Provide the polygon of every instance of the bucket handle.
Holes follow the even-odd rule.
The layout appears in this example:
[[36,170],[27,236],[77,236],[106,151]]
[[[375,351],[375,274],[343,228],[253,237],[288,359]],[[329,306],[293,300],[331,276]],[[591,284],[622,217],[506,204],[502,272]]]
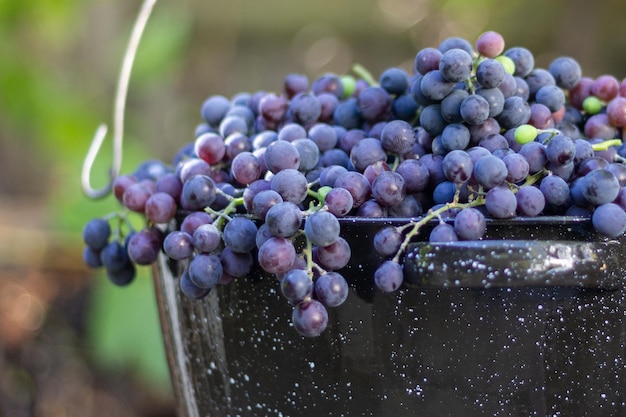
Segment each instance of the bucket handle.
[[84,193],[90,198],[95,199],[107,196],[111,191],[115,180],[120,174],[123,152],[124,117],[126,100],[131,70],[140,40],[156,0],[144,0],[139,13],[135,21],[123,60],[119,76],[115,99],[113,117],[113,148],[112,163],[109,173],[109,183],[100,189],[93,188],[91,184],[91,173],[95,160],[106,137],[108,128],[104,123],[99,126],[95,133],[83,163],[81,175],[81,182]]

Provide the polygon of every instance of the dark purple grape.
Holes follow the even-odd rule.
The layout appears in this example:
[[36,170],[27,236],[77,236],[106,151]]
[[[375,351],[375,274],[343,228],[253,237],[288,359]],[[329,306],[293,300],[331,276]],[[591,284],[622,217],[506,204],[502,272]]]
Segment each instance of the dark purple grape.
[[457,184],[463,183],[470,179],[473,169],[473,165],[471,157],[468,153],[462,150],[452,150],[444,156],[442,164],[443,172],[447,179]]
[[219,95],[213,95],[206,99],[202,105],[201,112],[202,116],[210,126],[217,126],[226,114],[231,107],[231,103],[229,99],[223,96]]
[[306,337],[315,337],[320,335],[326,328],[328,324],[328,313],[325,307],[319,301],[311,299],[298,303],[294,308],[292,317],[292,321],[295,329],[302,335]]
[[108,220],[101,218],[96,218],[87,222],[83,228],[82,235],[84,243],[93,250],[98,252],[107,245],[111,234],[111,229]]
[[409,123],[401,120],[395,120],[385,124],[385,125],[381,133],[381,141],[383,149],[390,153],[401,154],[408,152],[411,149],[415,142],[414,128]]
[[604,203],[595,208],[592,217],[592,222],[595,229],[599,232],[609,237],[616,238],[623,235],[626,231],[626,212],[618,205],[614,203]]
[[231,163],[231,173],[233,178],[241,184],[247,185],[259,179],[262,173],[262,168],[258,159],[252,152],[244,151],[235,156]]
[[403,241],[403,237],[396,227],[392,226],[386,226],[377,231],[375,235],[374,234],[373,244],[375,251],[381,255],[386,256],[395,255],[399,249]]
[[442,56],[442,52],[435,48],[427,47],[420,50],[416,55],[414,62],[414,67],[417,73],[423,75],[431,71],[439,68],[440,60]]
[[391,260],[386,260],[376,269],[374,277],[375,286],[384,292],[393,292],[400,288],[404,280],[403,268],[401,264]]
[[333,243],[338,239],[340,231],[340,226],[336,217],[330,212],[324,210],[320,210],[314,212],[307,217],[305,221],[304,228],[305,234],[307,238],[313,245],[320,246],[327,246]]
[[149,265],[156,261],[164,240],[163,233],[157,227],[151,227],[142,230],[136,233],[129,239],[127,247],[129,257],[136,265]]
[[187,297],[191,299],[196,300],[201,299],[207,296],[211,290],[211,288],[202,288],[196,285],[191,281],[188,269],[186,269],[183,273],[180,278],[179,285],[182,293]]
[[567,90],[574,88],[574,87],[582,77],[582,71],[580,66],[576,60],[570,57],[559,57],[552,61],[549,66],[548,70],[554,78],[557,86]]
[[235,252],[229,247],[225,247],[219,254],[221,265],[222,263],[223,273],[227,274],[232,277],[242,277],[248,275],[252,270],[254,263],[254,259],[251,252]]
[[199,252],[209,253],[218,249],[221,243],[221,234],[218,228],[214,224],[211,223],[207,224],[202,224],[195,229],[192,238],[193,247]]
[[337,217],[342,217],[347,215],[352,209],[354,200],[352,196],[348,190],[339,187],[331,189],[324,197],[324,203],[326,207],[330,213]]
[[253,221],[246,217],[242,216],[235,216],[225,224],[222,234],[222,238],[226,247],[229,247],[233,252],[240,253],[248,252],[254,249],[256,245],[257,226]]
[[438,242],[452,242],[460,240],[457,235],[453,226],[449,224],[442,222],[433,228],[429,235],[429,242],[433,243]]
[[195,175],[183,183],[182,198],[183,196],[186,206],[193,210],[202,210],[207,207],[208,207],[215,201],[216,195],[216,185],[212,178],[205,175]]
[[392,171],[384,171],[375,177],[375,178],[371,186],[372,196],[380,204],[387,207],[398,203],[403,200],[406,194],[406,188],[404,180],[402,176],[396,172]]
[[520,187],[517,193],[515,194],[517,202],[517,211],[521,216],[535,217],[542,213],[546,203],[544,195],[538,187],[528,185]]
[[470,125],[477,125],[483,123],[486,119],[490,117],[490,106],[488,101],[480,95],[474,94],[475,95],[470,95],[463,99],[460,106],[460,113],[464,122]]
[[347,241],[343,237],[338,237],[336,241],[329,245],[325,246],[316,247],[317,261],[323,268],[329,270],[339,270],[347,265],[351,257],[351,249]]
[[495,218],[505,219],[514,217],[516,213],[517,203],[515,195],[508,187],[502,186],[497,186],[489,190],[485,196],[485,206],[490,215]]
[[429,72],[422,77],[421,78],[419,86],[421,92],[426,99],[433,101],[440,101],[452,92],[455,86],[455,82],[448,81],[443,76],[440,70],[434,70]]
[[212,254],[196,254],[189,264],[189,268],[188,269],[191,282],[200,288],[207,289],[213,288],[220,280],[223,272],[223,268],[219,256]]
[[300,269],[292,269],[285,273],[281,280],[281,291],[283,295],[291,304],[296,305],[310,298],[313,291],[313,282],[307,271]]
[[454,228],[458,236],[463,240],[479,240],[484,234],[486,230],[486,221],[484,216],[480,211],[475,208],[469,207],[471,208],[466,208],[458,212],[455,217],[454,224]]
[[145,205],[145,214],[146,218],[154,223],[159,224],[167,223],[175,217],[177,210],[177,204],[174,198],[169,194],[162,192],[156,192],[149,197]]
[[504,162],[496,156],[492,155],[487,155],[477,160],[473,166],[473,174],[476,181],[486,189],[489,189],[502,184],[505,180],[508,174],[507,168]]
[[581,192],[585,199],[591,204],[596,206],[608,203],[613,202],[619,193],[620,187],[619,182],[613,173],[606,169],[598,169],[588,173],[583,177],[581,185]]
[[391,113],[392,98],[382,87],[368,87],[359,94],[357,101],[357,107],[362,118],[366,121],[372,123],[387,119]]
[[264,220],[270,232],[273,236],[284,237],[292,237],[300,228],[302,223],[303,217],[302,213],[298,206],[293,203],[286,201],[273,204],[267,211]]
[[443,78],[449,82],[455,83],[467,80],[470,76],[472,69],[473,60],[471,55],[463,49],[454,48],[448,50],[442,54],[438,68]]
[[194,248],[194,241],[191,235],[182,231],[173,231],[168,233],[163,242],[163,250],[168,257],[175,260],[180,260],[188,258],[193,254]]
[[297,204],[302,202],[306,198],[308,190],[308,182],[306,178],[302,173],[295,169],[283,169],[275,174],[270,181],[270,188],[280,194],[284,201],[288,201]]
[[337,177],[333,186],[335,188],[339,187],[347,189],[353,197],[353,207],[357,208],[370,198],[371,192],[371,185],[364,175],[355,171],[347,171]]
[[380,161],[386,161],[388,156],[387,155],[380,140],[373,138],[364,138],[356,143],[352,148],[350,152],[350,159],[355,168],[360,172],[363,172],[368,166]]
[[296,250],[291,241],[282,237],[271,237],[264,242],[259,248],[258,255],[258,260],[261,267],[264,270],[269,273],[283,273],[291,269],[296,259]]
[[314,287],[315,298],[327,307],[335,307],[340,305],[345,301],[348,296],[349,290],[348,285],[345,279],[341,274],[332,271],[321,275],[315,280]]
[[314,94],[304,93],[299,93],[292,98],[289,104],[289,110],[295,121],[303,125],[311,124],[318,121],[322,110],[320,101]]

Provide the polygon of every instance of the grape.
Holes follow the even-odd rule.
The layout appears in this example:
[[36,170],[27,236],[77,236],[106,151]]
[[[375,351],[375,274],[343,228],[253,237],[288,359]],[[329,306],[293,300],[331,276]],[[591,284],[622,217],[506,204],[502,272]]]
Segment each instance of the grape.
[[245,252],[236,252],[231,249],[233,248],[226,246],[220,253],[220,260],[222,267],[224,273],[236,278],[244,276],[251,273],[254,262],[253,254],[249,251]]
[[223,96],[219,95],[213,95],[206,99],[202,105],[201,114],[208,124],[212,126],[217,126],[226,114],[230,108],[231,104],[229,99]]
[[338,98],[343,98],[344,94],[343,84],[340,77],[335,74],[328,73],[321,76],[314,80],[311,89],[313,93],[317,96],[323,93],[330,93],[334,95]]
[[400,120],[396,120],[390,122],[385,125],[381,133],[381,143],[384,150],[391,153],[400,154],[406,153],[411,149],[415,142],[415,139],[413,127],[407,122]]
[[325,205],[329,212],[338,217],[342,217],[348,214],[352,209],[354,200],[352,196],[349,191],[343,188],[333,188],[325,195],[324,200]]
[[441,143],[446,151],[463,150],[470,144],[470,132],[468,128],[465,124],[457,123],[451,123],[444,128],[441,134]]
[[517,210],[520,215],[531,217],[538,216],[544,209],[546,202],[543,192],[537,187],[528,185],[520,187],[518,191],[515,195],[517,202]]
[[[433,104],[425,107],[422,110],[419,117],[419,123],[430,135],[435,136],[441,134],[443,130],[447,124],[441,113],[441,105],[437,104]],[[469,96],[462,101],[464,102],[474,96]],[[488,103],[485,102],[488,108]]]
[[183,183],[182,197],[183,197],[188,207],[193,210],[201,210],[211,205],[215,201],[216,195],[216,184],[211,178],[205,175],[196,175],[193,176]]
[[155,262],[161,249],[164,238],[162,232],[155,227],[151,227],[142,230],[133,235],[129,240],[127,248],[129,257],[135,264],[142,265],[149,265]]
[[396,172],[390,171],[385,171],[377,175],[372,184],[371,189],[372,195],[378,203],[384,206],[391,206],[398,203],[403,200],[406,194],[406,188],[404,180],[402,176]]
[[429,181],[430,175],[428,169],[419,160],[413,159],[406,159],[399,164],[395,172],[396,172],[402,176],[405,182],[406,192],[410,194],[424,190]]
[[565,104],[565,97],[562,89],[557,86],[553,85],[547,85],[540,88],[536,93],[536,102],[544,105],[553,113],[561,109]]
[[295,204],[288,201],[284,201],[275,204],[268,210],[264,219],[267,226],[270,232],[273,236],[286,237],[292,237],[300,229],[303,218],[303,216],[299,208]]
[[200,287],[193,283],[190,277],[188,268],[186,269],[181,276],[179,281],[179,285],[183,294],[187,297],[191,299],[201,299],[207,296],[212,288],[204,288]]
[[416,55],[414,61],[414,67],[417,72],[418,73],[423,75],[431,71],[439,68],[439,64],[442,56],[442,52],[435,48],[429,47],[420,50]]
[[136,269],[135,265],[131,262],[127,262],[122,268],[114,270],[106,268],[106,274],[109,280],[114,284],[118,286],[125,286],[129,284],[133,281],[136,276]]
[[454,37],[449,37],[445,39],[439,44],[438,49],[443,53],[451,49],[457,48],[466,51],[471,57],[474,53],[473,48],[471,44],[465,39],[460,37],[456,37],[452,36]]
[[117,272],[122,270],[127,267],[130,262],[131,262],[126,248],[119,241],[113,241],[109,243],[101,250],[100,255],[101,264],[105,267],[107,271]]
[[570,197],[570,192],[568,184],[561,177],[554,175],[549,175],[542,180],[540,184],[540,189],[544,196],[546,203],[559,206],[567,203]]
[[154,223],[161,224],[169,222],[175,217],[177,210],[177,204],[173,197],[169,194],[162,192],[156,192],[148,198],[145,204],[145,212],[146,218],[150,220]]
[[99,218],[93,219],[87,222],[82,231],[83,242],[90,248],[95,251],[98,252],[105,247],[108,243],[109,238],[111,234],[111,229],[109,223],[106,219]]
[[489,189],[502,184],[505,180],[508,174],[508,171],[505,163],[499,158],[493,155],[487,155],[477,160],[473,166],[473,173],[474,177],[479,184],[485,188]]
[[363,204],[364,202],[368,200],[371,194],[371,187],[369,182],[363,174],[355,171],[348,171],[339,175],[336,179],[333,186],[336,188],[344,188],[349,191],[353,198],[353,207],[357,208]]
[[124,191],[123,198],[122,197],[124,206],[133,211],[141,213],[145,212],[145,207],[148,200],[152,194],[152,190],[146,182],[142,181],[131,185]]
[[314,284],[314,291],[316,299],[322,303],[325,307],[335,307],[340,305],[345,301],[348,296],[348,284],[343,276],[336,272],[328,272],[323,274],[317,278]]
[[497,60],[488,58],[488,59],[481,60],[476,68],[476,78],[481,87],[489,89],[498,87],[504,80],[506,72],[502,64]]
[[313,290],[313,281],[306,271],[301,269],[292,269],[286,273],[281,280],[281,291],[283,295],[291,304],[296,305],[305,300],[311,297]]
[[556,85],[564,89],[573,89],[582,77],[582,71],[577,61],[570,57],[559,57],[551,62],[548,69],[555,79]]
[[461,102],[470,95],[466,90],[462,89],[455,89],[442,100],[440,104],[440,110],[442,117],[446,122],[451,123],[460,123],[464,120],[461,115],[460,108]]
[[504,39],[501,34],[494,31],[489,31],[484,33],[479,36],[476,42],[476,49],[478,53],[486,57],[490,58],[494,58],[502,53],[504,49],[505,43]]
[[223,268],[219,256],[212,254],[196,254],[189,264],[189,277],[191,282],[200,288],[207,289],[212,289],[220,280],[223,272]]
[[384,256],[389,256],[395,254],[399,249],[403,239],[403,237],[396,227],[390,226],[386,226],[386,227],[379,229],[374,236],[373,245],[376,252]]
[[485,232],[486,228],[486,223],[484,215],[480,211],[475,208],[470,207],[462,210],[455,216],[454,225],[455,231],[460,238],[464,240],[477,240],[481,238]]
[[401,68],[396,67],[392,67],[387,69],[380,74],[379,80],[380,86],[390,94],[397,95],[403,94],[407,89],[409,85],[409,78],[407,73]]
[[246,217],[240,216],[236,216],[227,222],[223,230],[222,237],[224,244],[234,252],[239,253],[243,253],[251,251],[255,246],[255,242],[257,231],[257,227],[255,223]]
[[325,246],[316,247],[317,261],[324,269],[332,270],[339,270],[347,265],[351,257],[351,249],[347,241],[343,237],[338,237],[336,241],[329,245]]
[[[218,249],[221,243],[221,234],[218,228],[210,223],[208,224],[203,224],[197,227],[192,236],[192,241],[193,247],[199,252],[203,252],[208,253]],[[256,243],[256,234],[255,236],[255,245]],[[171,256],[169,257],[176,259],[175,257]],[[172,232],[171,235],[177,232]]]
[[612,203],[605,203],[598,206],[594,211],[592,217],[592,222],[595,229],[606,236],[615,238],[623,235],[626,230],[626,213],[619,205]]
[[454,48],[448,50],[442,54],[438,67],[441,77],[448,82],[454,83],[464,81],[470,77],[473,61],[471,55],[462,49]]
[[508,188],[504,186],[496,186],[488,191],[485,197],[485,206],[490,215],[496,218],[502,218],[502,219],[514,217],[516,213],[517,201],[514,193]]
[[362,173],[368,166],[380,161],[386,161],[387,155],[380,140],[373,138],[364,138],[355,144],[350,151],[350,159],[355,168]]
[[[193,237],[189,233],[181,231],[173,231],[165,237],[163,244],[163,250],[169,258],[176,260],[186,259],[192,255],[195,246]],[[198,248],[199,251],[204,252],[203,248]]]
[[293,311],[292,320],[294,327],[301,335],[308,337],[315,337],[320,335],[326,328],[328,324],[328,313],[323,304],[316,300],[311,299],[311,300],[302,301],[295,306]]
[[599,99],[605,101],[610,101],[618,95],[620,86],[618,80],[614,76],[605,74],[600,76],[595,79],[591,85],[590,93]]
[[619,182],[613,173],[606,169],[598,169],[590,172],[584,176],[581,185],[581,192],[585,199],[590,203],[597,206],[608,203],[613,202],[618,195],[620,187]]
[[455,183],[462,183],[468,180],[472,176],[473,165],[471,157],[468,153],[462,150],[454,150],[446,154],[442,163],[442,168],[447,179]]
[[483,122],[490,117],[490,106],[488,101],[483,97],[479,95],[469,95],[461,102],[460,111],[463,121],[470,125],[477,125]]
[[86,266],[90,268],[96,269],[102,267],[103,265],[99,251],[94,250],[91,246],[85,246],[83,252],[83,260]]
[[534,67],[534,57],[532,53],[527,49],[523,47],[514,47],[509,49],[505,52],[505,56],[513,60],[515,66],[515,70],[514,75],[522,77],[526,76],[531,72]]
[[270,273],[283,273],[289,270],[296,260],[296,251],[291,241],[283,237],[279,237],[273,236],[268,239],[259,247],[258,256],[258,260],[261,267],[266,271]]
[[234,179],[240,183],[246,185],[251,183],[259,179],[262,172],[261,170],[261,166],[256,156],[247,150],[236,155],[233,159],[231,165],[231,172]]
[[306,177],[300,172],[294,169],[283,169],[275,174],[270,181],[270,188],[280,194],[284,201],[287,201],[295,203],[300,203],[306,198],[308,187],[308,183]]
[[451,242],[460,240],[457,235],[453,226],[449,224],[445,223],[440,223],[436,226],[435,226],[429,235],[429,242],[433,243],[436,242]]
[[391,260],[386,260],[376,270],[374,274],[374,281],[377,287],[384,292],[392,292],[398,289],[402,284],[404,280],[402,265]]
[[489,118],[493,118],[497,116],[501,113],[504,108],[504,104],[505,98],[503,92],[498,88],[483,88],[476,89],[476,93],[486,99],[489,105]]
[[304,229],[307,238],[313,245],[322,246],[327,246],[333,243],[338,239],[340,231],[340,226],[336,217],[328,211],[320,210],[309,215],[305,222]]
[[322,110],[320,101],[315,95],[307,93],[301,93],[294,96],[291,100],[289,106],[289,110],[295,121],[303,125],[314,123],[319,119]]
[[386,119],[389,115],[391,111],[391,96],[382,87],[368,87],[359,94],[357,101],[357,106],[361,116],[366,122],[374,123]]

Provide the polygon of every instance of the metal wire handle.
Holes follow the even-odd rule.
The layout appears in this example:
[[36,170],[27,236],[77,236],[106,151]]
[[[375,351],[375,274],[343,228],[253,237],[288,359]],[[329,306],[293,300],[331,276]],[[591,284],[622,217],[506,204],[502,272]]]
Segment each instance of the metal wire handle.
[[95,199],[104,197],[111,192],[113,183],[120,173],[123,151],[124,118],[125,106],[131,70],[140,40],[156,0],[144,0],[134,25],[124,57],[118,81],[115,99],[113,119],[113,148],[112,163],[109,173],[110,177],[108,184],[99,189],[94,189],[91,185],[91,173],[95,160],[106,137],[108,128],[106,124],[101,124],[96,131],[83,163],[81,175],[81,182],[83,190],[88,197]]

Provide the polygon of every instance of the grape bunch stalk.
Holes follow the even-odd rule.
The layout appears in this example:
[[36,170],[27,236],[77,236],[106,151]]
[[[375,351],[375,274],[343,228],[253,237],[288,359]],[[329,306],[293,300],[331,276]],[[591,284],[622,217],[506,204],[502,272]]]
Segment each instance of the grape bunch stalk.
[[[287,74],[279,91],[240,92],[232,97],[210,95],[200,108],[202,121],[170,163],[149,159],[130,173],[117,176],[111,189],[122,207],[121,211],[91,220],[84,228],[85,262],[93,268],[103,267],[113,283],[126,286],[134,279],[137,265],[151,265],[161,253],[186,266],[178,281],[183,295],[200,301],[218,286],[259,276],[260,271],[275,277],[280,293],[293,308],[292,323],[296,331],[305,336],[318,336],[328,327],[328,309],[343,304],[351,289],[342,273],[355,249],[342,235],[340,218],[402,218],[401,226],[381,226],[369,244],[383,259],[371,278],[382,293],[405,288],[403,266],[405,253],[411,241],[449,242],[484,239],[488,219],[559,215],[589,218],[594,228],[608,239],[620,238],[626,230],[626,148],[620,139],[626,122],[626,82],[609,75],[586,77],[574,57],[557,57],[544,68],[535,65],[533,53],[521,46],[506,48],[503,36],[493,30],[480,35],[473,45],[464,38],[449,37],[436,46],[417,51],[411,71],[389,66],[377,79],[357,64],[353,74],[326,73],[312,80],[302,74]],[[142,230],[133,230],[129,215],[142,215]],[[425,236],[424,225],[434,221],[438,224]]]

